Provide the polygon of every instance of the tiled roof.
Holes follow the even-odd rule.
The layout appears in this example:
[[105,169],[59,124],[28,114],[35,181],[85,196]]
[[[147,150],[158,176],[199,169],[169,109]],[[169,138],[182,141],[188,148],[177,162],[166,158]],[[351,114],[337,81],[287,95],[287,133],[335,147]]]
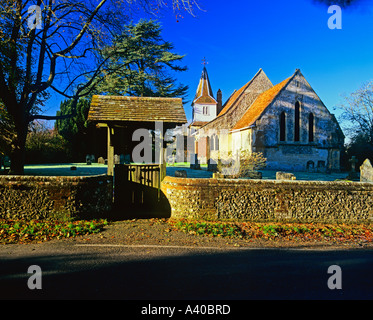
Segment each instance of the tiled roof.
[[120,121],[129,122],[160,122],[182,124],[187,123],[187,121],[181,98],[169,98],[147,97],[108,96],[102,96],[94,95],[92,100],[88,116],[88,120],[98,122]]
[[[250,90],[252,86],[256,86],[255,85],[259,79],[266,79],[268,82],[268,86],[272,87],[272,84],[262,69],[260,69],[251,80],[238,90],[234,91],[227,101],[224,105],[222,110],[217,117],[204,126],[206,127],[213,126],[216,122],[227,117],[230,115],[241,111],[239,111],[236,109],[241,107],[240,103],[241,99],[245,94],[245,97],[249,97],[252,102],[260,93],[256,90]],[[236,125],[233,121],[229,130]]]
[[219,116],[224,115],[227,111],[231,109],[232,106],[246,89],[252,84],[254,79],[261,73],[265,73],[264,72],[261,68],[254,77],[247,83],[241,88],[233,93],[229,99],[226,103],[222,110],[219,114]]
[[251,81],[250,81],[241,88],[240,89],[235,91],[229,99],[224,106],[222,110],[219,114],[219,116],[221,116],[225,114],[232,106],[233,104],[247,87],[251,84]]
[[287,84],[293,77],[290,77],[275,86],[260,94],[254,102],[249,108],[243,116],[236,124],[233,130],[237,130],[248,127],[254,123],[260,116],[274,99],[277,95]]
[[195,98],[193,102],[193,104],[197,103],[202,104],[206,103],[209,104],[217,104],[217,102],[214,97],[212,91],[211,86],[207,72],[207,69],[204,67],[197,90]]
[[190,127],[200,127],[208,123],[209,122],[199,121],[195,121],[188,126]]

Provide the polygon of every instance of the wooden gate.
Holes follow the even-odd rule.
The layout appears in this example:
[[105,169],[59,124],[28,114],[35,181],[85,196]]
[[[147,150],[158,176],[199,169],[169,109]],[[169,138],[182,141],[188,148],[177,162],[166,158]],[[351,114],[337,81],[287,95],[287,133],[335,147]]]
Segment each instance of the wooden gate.
[[160,188],[161,182],[165,176],[164,166],[156,165],[147,165],[143,164],[139,165],[132,164],[130,165],[116,165],[114,172],[114,202],[116,210],[135,212],[141,211],[142,212],[147,211],[145,212],[159,211],[163,199]]

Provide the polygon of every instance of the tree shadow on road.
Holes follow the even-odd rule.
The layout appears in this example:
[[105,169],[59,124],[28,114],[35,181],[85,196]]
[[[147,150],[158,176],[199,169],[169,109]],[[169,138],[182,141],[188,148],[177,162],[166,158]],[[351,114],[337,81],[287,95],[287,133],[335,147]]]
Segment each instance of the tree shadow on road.
[[[0,264],[0,298],[4,300],[9,299],[41,299],[45,300],[56,299],[82,299],[157,300],[212,300],[301,299],[373,299],[373,277],[371,271],[373,267],[372,252],[367,250],[347,251],[258,250],[245,250],[239,249],[219,252],[199,249],[169,249],[141,248],[120,247],[107,249],[90,248],[88,253],[80,254],[58,254],[31,256],[20,258],[2,257]],[[330,290],[326,284],[331,275],[327,273],[328,266],[338,264],[343,270],[343,290]],[[42,290],[30,290],[27,285],[27,281],[31,274],[27,274],[28,266],[37,265],[42,269]]]

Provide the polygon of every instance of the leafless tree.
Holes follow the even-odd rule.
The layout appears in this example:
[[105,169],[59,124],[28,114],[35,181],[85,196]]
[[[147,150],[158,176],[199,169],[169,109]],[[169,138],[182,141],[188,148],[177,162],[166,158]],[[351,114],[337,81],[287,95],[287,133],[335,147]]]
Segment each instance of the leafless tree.
[[[114,34],[118,32],[128,18],[131,10],[141,9],[154,14],[167,5],[164,0],[42,0],[34,2],[27,0],[0,0],[0,100],[14,125],[15,132],[11,145],[11,174],[23,174],[25,142],[29,123],[36,119],[52,120],[56,117],[49,117],[41,114],[43,105],[53,91],[77,102],[80,97],[89,94],[89,89],[94,87],[95,76],[101,73],[106,64],[106,60],[97,61],[97,52],[110,42]],[[193,0],[171,0],[172,10],[176,11],[184,9],[192,15],[198,4]]]
[[341,119],[345,125],[345,130],[352,138],[356,136],[365,137],[365,139],[369,144],[373,145],[373,81],[365,83],[359,89],[347,96],[344,96],[344,102],[339,106],[343,112],[341,116]]

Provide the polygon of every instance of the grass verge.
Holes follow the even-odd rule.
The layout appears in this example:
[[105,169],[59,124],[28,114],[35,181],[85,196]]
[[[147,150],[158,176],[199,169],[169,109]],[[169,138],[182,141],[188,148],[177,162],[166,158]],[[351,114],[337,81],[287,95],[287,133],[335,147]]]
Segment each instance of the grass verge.
[[212,222],[192,220],[170,220],[169,222],[175,230],[180,230],[186,233],[198,235],[202,235],[216,237],[223,237],[245,239],[287,240],[290,241],[327,241],[350,242],[373,242],[373,224],[333,224],[311,223],[264,223],[242,222]]
[[107,220],[77,221],[71,222],[49,221],[40,221],[0,220],[0,244],[6,244],[38,242],[42,242],[54,239],[58,239],[74,237],[82,235],[92,234],[101,232],[107,224]]

